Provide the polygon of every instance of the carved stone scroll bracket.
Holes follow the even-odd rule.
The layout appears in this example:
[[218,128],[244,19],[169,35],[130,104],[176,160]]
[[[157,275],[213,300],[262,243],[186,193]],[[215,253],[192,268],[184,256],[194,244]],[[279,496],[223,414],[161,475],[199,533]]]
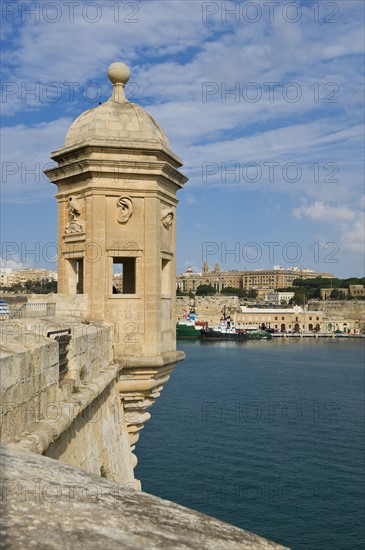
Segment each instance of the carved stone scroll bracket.
[[83,232],[83,225],[75,221],[72,221],[67,225],[65,230],[66,232],[66,234],[70,234],[79,233]]
[[124,196],[122,196],[117,199],[117,218],[118,222],[123,224],[128,222],[129,218],[132,216],[133,212],[133,204],[132,200],[128,197]]
[[[124,419],[127,426],[131,451],[135,451],[135,446],[139,438],[139,433],[143,428],[145,423],[151,416],[147,409],[153,405],[155,401],[160,395],[164,385],[169,379],[172,371],[176,363],[155,366],[130,366],[124,367],[120,374],[119,381],[117,385],[124,411]],[[137,465],[137,457],[132,453],[133,468]]]

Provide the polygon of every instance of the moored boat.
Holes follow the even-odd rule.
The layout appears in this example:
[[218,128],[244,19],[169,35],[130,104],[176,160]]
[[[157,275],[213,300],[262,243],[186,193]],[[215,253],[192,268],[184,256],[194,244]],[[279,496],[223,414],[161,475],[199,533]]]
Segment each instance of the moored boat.
[[257,330],[248,330],[244,329],[236,328],[229,317],[225,318],[227,319],[222,320],[217,326],[207,329],[203,329],[201,332],[201,338],[207,340],[248,340],[267,339],[271,339],[273,336],[265,331]]
[[182,320],[178,321],[176,325],[176,339],[198,339],[201,337],[201,333],[204,328],[208,328],[206,323],[200,323],[197,321],[197,317],[194,311],[192,311],[188,314],[185,314]]

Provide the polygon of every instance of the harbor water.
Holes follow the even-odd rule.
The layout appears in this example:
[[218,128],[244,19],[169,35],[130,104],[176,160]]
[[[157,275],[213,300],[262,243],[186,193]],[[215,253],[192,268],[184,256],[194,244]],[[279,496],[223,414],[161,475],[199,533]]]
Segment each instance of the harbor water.
[[179,503],[268,538],[296,550],[361,550],[364,546],[364,503],[363,480],[364,432],[364,340],[335,339],[275,339],[268,341],[230,342],[179,342],[177,347],[186,353],[186,360],[177,365],[160,398],[151,410],[152,418],[146,425],[137,446],[138,463],[136,475],[145,491]]

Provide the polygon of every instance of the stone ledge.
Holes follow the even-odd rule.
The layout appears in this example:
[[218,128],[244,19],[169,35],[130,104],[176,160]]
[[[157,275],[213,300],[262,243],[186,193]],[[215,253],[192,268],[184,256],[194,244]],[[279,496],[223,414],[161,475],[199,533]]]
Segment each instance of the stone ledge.
[[15,445],[32,452],[41,454],[46,451],[50,444],[54,442],[61,435],[65,432],[79,414],[99,396],[100,396],[110,383],[117,378],[119,368],[119,364],[113,364],[106,369],[76,393],[69,397],[65,401],[57,402],[54,405],[59,408],[59,414],[57,420],[53,421],[45,420],[41,420],[29,428],[28,431],[20,435],[14,442]]
[[163,356],[150,357],[146,356],[126,356],[122,358],[123,367],[160,367],[181,361],[185,360],[185,353],[181,351],[176,351],[172,352],[168,352],[161,355]]
[[7,445],[2,448],[2,531],[4,547],[11,549],[60,550],[111,550],[147,548],[151,550],[175,549],[180,550],[202,550],[279,550],[285,548],[253,534],[176,504],[151,495],[133,490],[133,484],[119,485],[60,462]]

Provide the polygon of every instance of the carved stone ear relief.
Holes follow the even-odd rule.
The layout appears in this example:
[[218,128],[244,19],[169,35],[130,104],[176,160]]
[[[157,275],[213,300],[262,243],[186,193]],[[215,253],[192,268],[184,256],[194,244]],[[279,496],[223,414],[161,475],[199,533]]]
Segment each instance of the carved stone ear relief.
[[171,227],[174,217],[174,213],[172,209],[170,208],[166,208],[161,211],[161,221],[163,226],[167,229],[169,229]]
[[123,224],[127,222],[131,216],[133,212],[133,204],[132,200],[128,197],[123,196],[117,199],[117,219],[119,223],[123,223]]
[[66,227],[65,230],[67,234],[78,233],[83,232],[83,224],[79,219],[81,215],[81,205],[72,195],[69,199],[68,204],[69,222]]

